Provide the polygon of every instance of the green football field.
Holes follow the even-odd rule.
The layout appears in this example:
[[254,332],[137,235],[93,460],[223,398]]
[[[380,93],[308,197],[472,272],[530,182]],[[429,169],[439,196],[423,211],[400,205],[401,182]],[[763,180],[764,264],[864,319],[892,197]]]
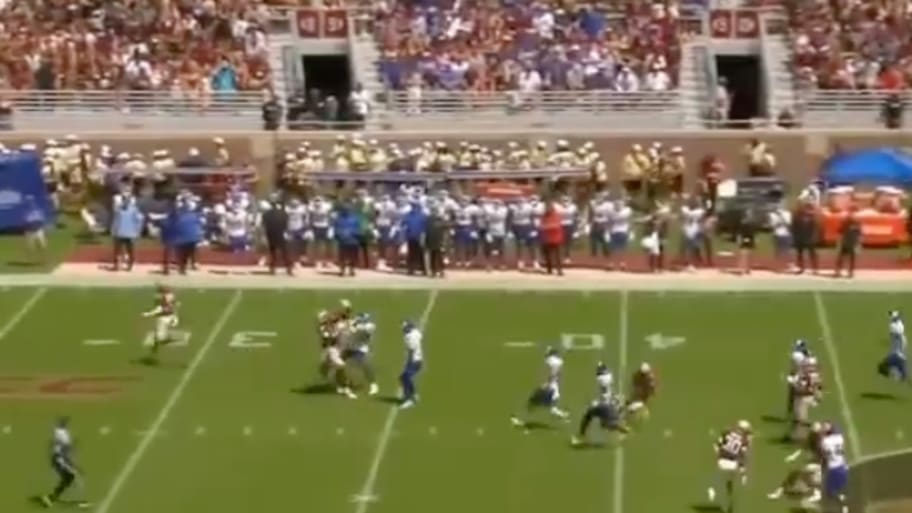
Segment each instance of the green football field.
[[[753,422],[756,433],[748,483],[739,493],[739,512],[788,512],[789,504],[765,499],[789,468],[782,460],[791,449],[777,441],[784,431],[784,374],[792,341],[807,337],[824,365],[826,395],[815,416],[843,426],[852,458],[905,448],[912,433],[912,389],[883,379],[873,369],[886,350],[886,312],[890,309],[912,311],[912,294],[615,292],[609,293],[483,292],[350,292],[178,290],[185,344],[167,347],[157,368],[136,364],[151,325],[138,314],[151,306],[151,289],[9,288],[0,292],[0,452],[4,469],[0,500],[2,513],[33,511],[32,496],[46,492],[55,481],[46,456],[50,431],[56,416],[70,415],[77,443],[76,458],[86,471],[84,490],[71,490],[73,500],[85,495],[98,513],[263,512],[368,513],[439,512],[606,513],[685,512],[704,509],[705,491],[714,474],[713,435],[743,417]],[[383,397],[351,399],[313,392],[319,348],[312,335],[315,312],[336,306],[344,296],[359,310],[372,313],[379,325],[375,356]],[[656,367],[661,385],[650,418],[621,443],[608,437],[603,447],[576,450],[567,443],[582,410],[595,394],[594,365],[600,360],[609,364],[625,385],[630,371],[644,360]],[[575,414],[571,425],[542,417],[543,425],[528,432],[512,427],[508,420],[542,378],[543,350],[547,344],[567,347],[561,404]],[[414,409],[398,411],[391,403],[403,357],[400,324],[403,319],[425,322],[426,365],[420,380],[421,403]]]

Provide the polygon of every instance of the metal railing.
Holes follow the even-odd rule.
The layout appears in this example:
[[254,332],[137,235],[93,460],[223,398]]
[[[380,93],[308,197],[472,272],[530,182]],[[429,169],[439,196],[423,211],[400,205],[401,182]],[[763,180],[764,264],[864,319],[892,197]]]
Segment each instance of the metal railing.
[[555,114],[566,113],[585,113],[598,114],[616,112],[663,112],[681,110],[680,94],[676,91],[646,92],[620,92],[601,90],[559,91],[546,91],[527,93],[517,91],[495,92],[424,90],[414,96],[406,91],[391,91],[386,94],[386,102],[390,111],[407,114],[447,114],[451,113],[470,114],[487,111],[517,113],[536,111]]
[[164,91],[102,90],[83,91],[69,90],[0,90],[0,100],[11,103],[14,113],[86,116],[96,114],[137,114],[186,117],[237,115],[242,116],[259,115],[265,98],[263,92],[222,92],[216,91],[204,96],[181,92]]
[[898,95],[908,104],[912,98],[912,93],[905,91],[873,90],[813,90],[809,91],[801,91],[798,96],[801,111],[805,113],[866,112],[874,112],[879,111],[886,99],[892,95]]

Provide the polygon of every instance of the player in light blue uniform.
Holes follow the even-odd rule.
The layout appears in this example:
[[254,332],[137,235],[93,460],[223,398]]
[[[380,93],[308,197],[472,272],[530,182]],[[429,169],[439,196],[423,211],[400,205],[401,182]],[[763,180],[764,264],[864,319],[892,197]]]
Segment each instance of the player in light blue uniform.
[[413,323],[406,320],[403,324],[403,331],[404,341],[406,348],[406,360],[404,368],[400,376],[400,381],[402,393],[400,404],[400,408],[406,409],[412,407],[416,404],[417,398],[416,378],[423,366],[423,358],[422,343],[423,335],[419,328]]
[[[39,498],[45,507],[52,507],[73,484],[79,476],[80,471],[72,459],[73,441],[69,429],[69,419],[64,417],[59,420],[53,430],[51,445],[51,465],[58,477],[58,483],[52,492]],[[77,503],[81,507],[88,507],[87,503]]]
[[596,370],[596,379],[598,394],[585,413],[576,436],[572,437],[571,442],[574,446],[581,446],[586,444],[586,434],[592,421],[598,419],[603,429],[616,432],[622,435],[627,433],[628,429],[623,419],[625,411],[623,398],[612,393],[613,376],[605,364],[599,363]]
[[832,425],[821,441],[821,451],[823,456],[825,468],[824,481],[825,498],[838,506],[842,513],[848,513],[848,507],[845,493],[848,483],[849,468],[845,454],[845,442],[843,436],[834,425]]
[[376,325],[369,314],[365,313],[361,313],[356,316],[353,321],[351,327],[350,340],[343,356],[346,362],[350,363],[360,368],[368,384],[369,388],[368,394],[372,396],[379,392],[379,388],[376,382],[374,369],[371,361],[370,350],[376,330]]
[[908,344],[905,332],[904,323],[898,311],[889,311],[889,333],[891,349],[889,354],[882,360],[878,366],[878,372],[885,377],[889,377],[894,376],[904,382],[908,382],[906,350]]
[[[544,361],[546,369],[546,377],[545,382],[534,390],[528,400],[526,406],[527,417],[533,411],[540,408],[547,408],[552,415],[563,420],[568,419],[568,413],[557,406],[560,395],[560,375],[564,362],[557,349],[549,347],[546,351],[546,355]],[[518,415],[512,415],[511,422],[517,427],[527,426],[527,421]]]

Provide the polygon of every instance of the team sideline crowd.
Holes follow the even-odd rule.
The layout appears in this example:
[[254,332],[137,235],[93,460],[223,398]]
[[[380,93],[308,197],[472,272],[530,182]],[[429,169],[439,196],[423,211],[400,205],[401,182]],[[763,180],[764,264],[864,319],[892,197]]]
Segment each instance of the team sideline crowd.
[[[824,398],[824,381],[818,361],[807,341],[800,339],[793,344],[788,363],[789,369],[785,382],[787,429],[782,438],[797,449],[784,459],[789,467],[782,482],[768,494],[770,500],[788,499],[805,511],[833,507],[842,513],[848,513],[847,492],[849,472],[845,437],[835,422],[816,420],[812,414]],[[369,396],[377,396],[381,390],[372,357],[378,325],[370,313],[356,311],[352,302],[342,299],[337,307],[319,311],[316,316],[319,363],[316,386],[354,401],[362,389]],[[635,425],[648,421],[658,386],[657,371],[647,362],[641,363],[630,377],[629,398],[622,394],[611,369],[600,361],[594,371],[595,398],[579,413],[579,425],[570,440],[571,446],[578,447],[621,443],[626,436],[635,436]],[[734,511],[736,488],[748,482],[750,457],[753,446],[752,426],[748,420],[740,420],[722,431],[714,445],[716,477],[707,489],[707,500],[730,512]],[[561,379],[564,372],[564,360],[560,350],[548,346],[544,356],[544,378],[533,389],[521,408],[509,416],[510,422],[520,430],[529,430],[541,410],[561,423],[570,422],[574,414],[561,407]],[[420,399],[418,380],[425,363],[423,326],[407,319],[400,324],[405,355],[398,379],[398,408],[405,410],[416,407]],[[40,499],[47,508],[57,504],[64,493],[76,483],[82,483],[82,471],[73,460],[73,439],[67,418],[61,418],[52,431],[51,465],[59,477],[57,487]],[[180,325],[179,302],[174,291],[161,285],[157,290],[153,307],[141,315],[154,321],[153,341],[143,362],[150,365],[158,364],[161,349],[177,339],[175,329]],[[903,318],[897,310],[888,313],[889,352],[876,368],[883,377],[909,384],[906,354],[908,345]],[[594,425],[613,440],[592,437],[590,430]],[[81,507],[91,507],[89,502],[80,502]]]

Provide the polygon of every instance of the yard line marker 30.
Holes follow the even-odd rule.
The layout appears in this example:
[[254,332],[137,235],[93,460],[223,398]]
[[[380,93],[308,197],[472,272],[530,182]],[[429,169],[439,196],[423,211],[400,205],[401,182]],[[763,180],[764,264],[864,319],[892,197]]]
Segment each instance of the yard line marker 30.
[[182,397],[188,385],[212,347],[219,338],[221,333],[241,301],[243,294],[241,290],[237,290],[223,310],[202,346],[197,352],[157,415],[149,428],[116,476],[112,485],[97,507],[96,513],[108,513],[123,487],[129,479],[176,405]]
[[44,296],[47,292],[49,288],[43,287],[35,290],[35,291],[16,313],[0,328],[0,340],[4,339],[9,333],[13,331],[24,318]]
[[[628,355],[628,346],[629,330],[628,323],[629,313],[628,300],[628,290],[622,290],[620,294],[619,317],[619,333],[618,380],[618,393],[623,394],[623,384],[626,378],[626,370]],[[624,484],[624,446],[620,443],[615,450],[613,497],[613,513],[622,513],[624,504],[623,488]]]
[[842,376],[838,353],[834,340],[825,305],[822,297],[818,291],[813,291],[813,297],[821,334],[831,364],[833,376],[840,402],[843,418],[845,422],[850,444],[849,452],[853,455],[852,459],[856,460],[864,453],[857,427],[855,423]]
[[[357,504],[355,513],[366,513],[370,503],[377,500],[375,488],[381,464],[385,456],[388,445],[393,433],[395,423],[399,414],[400,408],[395,404],[389,410],[372,459],[365,482],[358,494],[351,499]],[[438,295],[438,289],[432,289],[429,294],[428,300],[419,320],[419,328],[424,332],[428,323],[431,313],[436,303]]]

